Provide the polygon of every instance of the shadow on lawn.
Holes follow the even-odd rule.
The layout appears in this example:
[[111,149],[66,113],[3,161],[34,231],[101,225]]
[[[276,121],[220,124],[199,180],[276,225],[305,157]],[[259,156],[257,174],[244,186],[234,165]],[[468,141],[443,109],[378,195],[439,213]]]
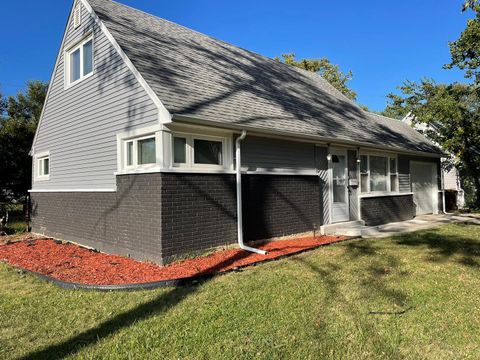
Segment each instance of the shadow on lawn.
[[[176,287],[152,300],[124,312],[102,323],[95,327],[85,331],[58,344],[50,346],[46,348],[32,352],[19,359],[60,359],[78,352],[84,348],[94,344],[124,328],[155,315],[163,313],[176,306],[188,297],[196,292],[201,285],[211,280],[211,277],[206,277],[205,279],[194,285],[183,287]],[[214,266],[215,268],[226,266],[249,256],[251,254],[245,251],[236,254],[233,256]],[[208,268],[199,275],[207,275],[211,273],[214,268]]]

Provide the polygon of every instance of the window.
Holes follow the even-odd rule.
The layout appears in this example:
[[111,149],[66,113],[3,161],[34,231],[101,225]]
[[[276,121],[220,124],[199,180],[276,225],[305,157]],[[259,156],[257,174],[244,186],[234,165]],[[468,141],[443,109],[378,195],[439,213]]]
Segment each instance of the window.
[[360,155],[360,188],[362,193],[389,192],[394,192],[398,191],[397,158],[379,155]]
[[149,167],[156,164],[156,140],[154,135],[148,136],[136,139],[130,139],[125,142],[125,168],[136,168]]
[[387,158],[378,156],[370,156],[369,164],[370,176],[370,191],[387,191]]
[[80,81],[89,75],[93,73],[93,40],[92,35],[81,42],[73,48],[67,52],[65,56],[66,62],[66,76],[67,80],[66,83],[68,86]]
[[392,157],[390,159],[390,165],[389,169],[390,177],[390,191],[394,192],[397,191],[398,191],[397,181],[398,177],[397,164],[397,159]]
[[47,153],[45,154],[39,155],[37,158],[37,179],[40,180],[46,180],[49,178],[50,172],[50,167],[49,154]]
[[360,155],[360,177],[361,185],[360,183],[361,191],[362,192],[368,192],[368,181],[369,177],[368,168],[368,156],[364,155]]
[[217,141],[198,139],[194,139],[194,163],[197,164],[223,165],[222,156],[222,141]]
[[226,167],[225,155],[226,145],[226,138],[206,136],[185,134],[174,134],[172,143],[173,163],[173,167],[187,167],[210,168],[222,168]]
[[186,138],[182,137],[174,137],[174,142],[173,146],[174,148],[173,150],[174,158],[173,160],[174,164],[185,164],[187,163],[186,152]]

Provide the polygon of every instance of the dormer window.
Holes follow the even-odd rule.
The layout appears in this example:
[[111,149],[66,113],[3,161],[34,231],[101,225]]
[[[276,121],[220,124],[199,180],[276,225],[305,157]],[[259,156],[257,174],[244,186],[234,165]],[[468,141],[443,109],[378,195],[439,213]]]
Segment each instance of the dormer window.
[[66,65],[66,85],[67,87],[79,82],[93,73],[93,37],[89,36],[83,40],[78,44],[65,53]]

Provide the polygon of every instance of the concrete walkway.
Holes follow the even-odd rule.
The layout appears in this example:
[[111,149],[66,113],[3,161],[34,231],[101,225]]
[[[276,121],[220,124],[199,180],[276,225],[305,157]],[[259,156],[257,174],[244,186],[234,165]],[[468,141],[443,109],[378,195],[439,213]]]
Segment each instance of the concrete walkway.
[[439,214],[437,215],[421,215],[411,220],[386,224],[384,225],[365,227],[361,229],[361,234],[362,238],[378,238],[387,237],[399,234],[432,228],[445,224],[458,223],[468,223],[480,225],[480,214],[463,214],[459,215],[449,214]]
[[363,222],[359,221],[353,221],[345,223],[339,223],[330,225],[325,228],[325,234],[351,236],[366,238],[378,238],[387,237],[410,232],[427,229],[446,224],[457,223],[468,223],[480,225],[480,214],[461,214],[457,215],[451,214],[440,214],[434,215],[420,215],[411,220],[386,224],[377,226],[363,226]]

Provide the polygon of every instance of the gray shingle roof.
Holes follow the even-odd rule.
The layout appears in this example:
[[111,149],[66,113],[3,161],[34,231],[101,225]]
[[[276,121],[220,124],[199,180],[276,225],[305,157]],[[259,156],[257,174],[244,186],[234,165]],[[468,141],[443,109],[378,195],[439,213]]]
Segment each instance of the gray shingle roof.
[[299,135],[312,136],[347,142],[355,142],[439,154],[440,150],[419,133],[402,122],[364,111],[338,91],[319,75],[284,64],[213,38],[168,21],[109,0],[88,0],[94,10],[135,66],[169,111],[173,114],[222,123],[241,125],[251,128],[280,131]]

